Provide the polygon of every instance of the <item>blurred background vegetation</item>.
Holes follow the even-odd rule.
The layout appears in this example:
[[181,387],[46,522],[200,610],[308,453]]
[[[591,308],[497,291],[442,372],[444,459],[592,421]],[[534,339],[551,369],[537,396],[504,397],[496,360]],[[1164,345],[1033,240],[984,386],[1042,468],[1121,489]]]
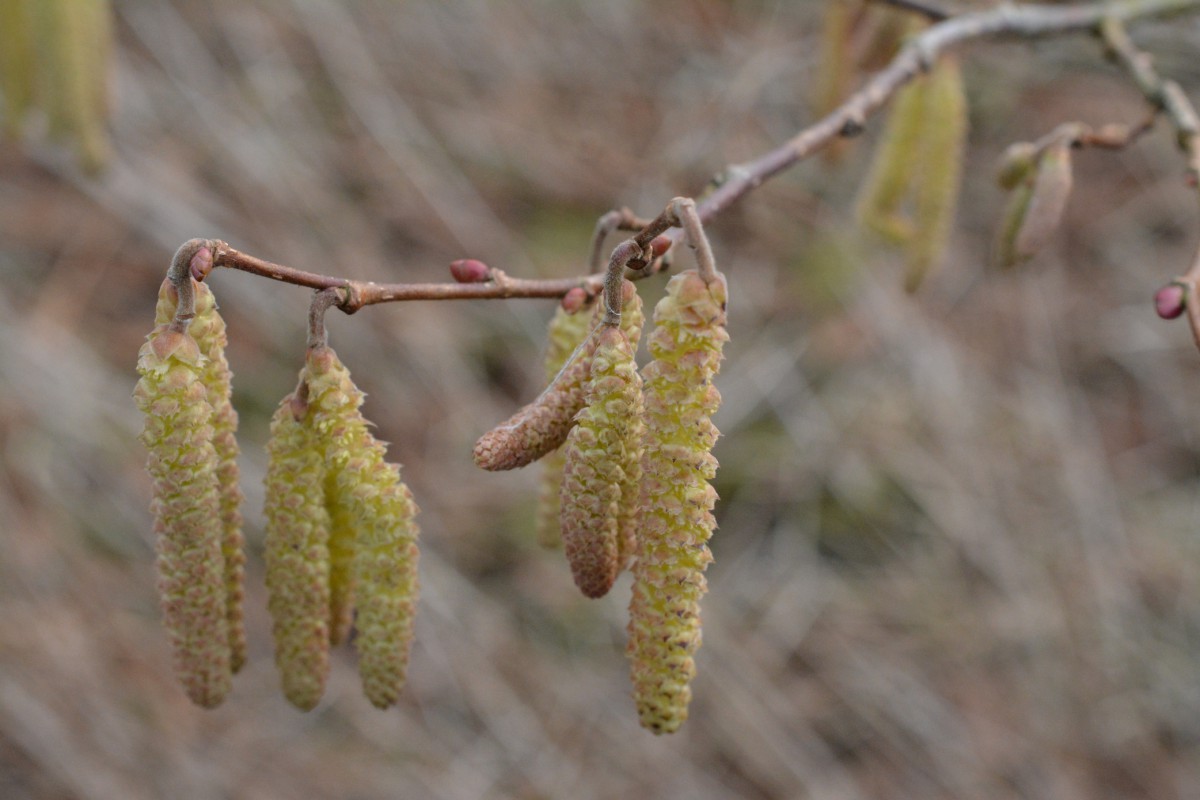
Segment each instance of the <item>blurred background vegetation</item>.
[[[209,279],[229,324],[247,506],[250,660],[221,709],[195,709],[174,682],[155,597],[148,482],[132,393],[135,355],[152,322],[156,291],[174,247],[192,236],[218,237],[247,252],[301,268],[381,281],[445,280],[448,261],[470,255],[524,277],[582,273],[593,220],[615,204],[653,215],[674,194],[696,194],[714,172],[777,143],[815,119],[823,3],[623,0],[619,2],[141,2],[114,2],[108,166],[97,173],[35,113],[0,145],[0,790],[4,798],[630,798],[1190,798],[1200,795],[1200,403],[1200,361],[1184,324],[1161,324],[1148,301],[1154,289],[1187,266],[1196,244],[1197,209],[1166,126],[1122,153],[1082,151],[1066,225],[1047,252],[1012,274],[986,267],[992,228],[1004,202],[991,173],[1002,147],[1067,122],[1137,122],[1144,102],[1087,38],[975,47],[963,62],[971,103],[971,137],[958,219],[944,266],[914,297],[902,291],[903,257],[854,232],[851,209],[880,121],[833,159],[815,159],[766,185],[709,229],[732,296],[722,392],[718,522],[691,718],[678,735],[659,738],[637,728],[623,653],[628,577],[603,601],[579,597],[559,554],[538,549],[531,534],[536,473],[483,474],[470,463],[475,436],[537,393],[548,301],[402,304],[331,318],[332,342],[369,396],[365,407],[421,504],[423,591],[409,683],[398,709],[379,713],[360,696],[349,650],[338,654],[326,699],[309,715],[290,708],[277,690],[262,581],[260,492],[267,421],[302,362],[307,291],[221,270]],[[1193,91],[1200,85],[1196,20],[1135,28],[1163,72]],[[640,287],[652,303],[663,282]]]

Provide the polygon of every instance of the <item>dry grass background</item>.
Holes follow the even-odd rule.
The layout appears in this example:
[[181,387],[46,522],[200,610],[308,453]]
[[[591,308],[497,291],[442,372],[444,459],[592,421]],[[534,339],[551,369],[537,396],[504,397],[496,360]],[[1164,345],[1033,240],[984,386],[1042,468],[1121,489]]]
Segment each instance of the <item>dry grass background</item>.
[[[359,695],[350,652],[339,654],[326,700],[307,716],[288,707],[276,687],[262,584],[260,491],[267,417],[301,366],[307,292],[230,272],[210,278],[229,324],[248,504],[250,661],[223,708],[194,709],[173,682],[154,594],[147,482],[131,396],[136,348],[151,325],[155,292],[173,248],[191,236],[217,236],[246,251],[293,266],[381,280],[443,280],[450,259],[471,255],[520,275],[578,274],[595,216],[620,203],[651,214],[676,193],[693,193],[722,165],[757,153],[810,121],[820,4],[701,0],[596,3],[170,2],[117,4],[115,161],[100,179],[79,176],[66,153],[36,142],[0,145],[0,790],[2,798],[1188,798],[1200,796],[1199,359],[1184,327],[1155,320],[1148,295],[1187,264],[1196,241],[1196,207],[1165,129],[1123,153],[1082,153],[1068,224],[1049,252],[1013,275],[985,267],[990,228],[1003,202],[989,175],[999,149],[1070,118],[1096,123],[1139,118],[1141,102],[1084,40],[982,47],[967,63],[973,128],[962,207],[947,266],[914,298],[902,293],[898,257],[855,237],[847,218],[877,124],[835,164],[813,161],[765,187],[711,228],[733,295],[723,391],[719,521],[692,717],[678,736],[657,738],[637,728],[622,651],[627,578],[603,601],[579,598],[559,554],[539,551],[531,538],[535,473],[481,474],[469,461],[473,438],[536,392],[547,302],[397,304],[331,320],[332,341],[369,396],[366,406],[423,507],[423,593],[410,682],[399,709],[379,713]],[[1199,85],[1194,22],[1141,30],[1186,89]]]

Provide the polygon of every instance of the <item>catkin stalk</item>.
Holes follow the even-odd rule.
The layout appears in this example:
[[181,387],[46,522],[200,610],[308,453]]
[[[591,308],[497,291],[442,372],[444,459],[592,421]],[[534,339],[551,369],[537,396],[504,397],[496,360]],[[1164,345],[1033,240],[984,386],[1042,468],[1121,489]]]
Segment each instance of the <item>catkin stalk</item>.
[[710,452],[719,434],[710,419],[721,399],[712,383],[727,336],[725,329],[726,283],[721,275],[709,285],[693,270],[674,276],[654,313],[655,327],[649,343],[653,361],[644,368],[646,429],[637,560],[632,565],[635,579],[631,603],[627,650],[631,660],[631,675],[641,725],[657,733],[676,731],[686,718],[691,692],[689,684],[695,672],[693,656],[701,641],[699,602],[707,587],[703,573],[711,558],[707,543],[716,525],[711,512],[717,496],[710,483],[718,464]]

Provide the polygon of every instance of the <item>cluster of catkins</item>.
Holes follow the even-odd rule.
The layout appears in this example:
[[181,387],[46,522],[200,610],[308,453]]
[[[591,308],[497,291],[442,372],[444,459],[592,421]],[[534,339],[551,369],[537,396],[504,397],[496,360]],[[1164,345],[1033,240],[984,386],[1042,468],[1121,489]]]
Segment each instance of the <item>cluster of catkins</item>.
[[676,731],[686,718],[695,668],[693,656],[701,641],[699,602],[707,587],[703,573],[711,558],[707,543],[716,525],[712,510],[717,495],[710,484],[718,464],[710,452],[719,434],[710,419],[721,399],[713,383],[725,340],[726,281],[718,272],[706,279],[695,270],[674,275],[656,308],[649,348],[652,360],[639,373],[635,356],[644,320],[639,297],[629,281],[623,284],[623,310],[619,325],[604,325],[601,308],[586,314],[569,296],[551,323],[547,389],[533,402],[479,439],[474,450],[475,463],[488,470],[512,469],[546,457],[538,521],[539,541],[552,546],[560,539],[576,584],[587,597],[603,597],[624,568],[634,575],[627,644],[636,704],[642,725],[657,733]]
[[[301,709],[311,709],[321,697],[329,670],[329,647],[346,639],[353,624],[364,692],[374,705],[385,708],[395,702],[405,679],[417,591],[417,509],[395,466],[384,461],[384,446],[374,438],[360,412],[362,396],[332,349],[322,345],[309,348],[297,389],[282,402],[272,421],[266,488],[265,556],[276,660],[287,699]],[[177,322],[178,294],[166,280],[159,296],[156,325],[139,353],[136,401],[146,417],[142,439],[148,448],[158,551],[159,589],[178,676],[191,700],[209,708],[221,703],[246,656],[242,619],[243,563],[235,434],[237,418],[230,403],[230,374],[224,355],[225,329],[208,286],[194,280],[195,317]]]

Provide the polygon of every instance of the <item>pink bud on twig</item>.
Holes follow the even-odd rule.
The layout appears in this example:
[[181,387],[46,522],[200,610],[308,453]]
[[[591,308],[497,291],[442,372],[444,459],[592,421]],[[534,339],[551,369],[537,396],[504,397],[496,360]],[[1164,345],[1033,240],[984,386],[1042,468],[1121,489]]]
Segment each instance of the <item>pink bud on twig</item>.
[[200,247],[192,257],[189,263],[189,267],[192,278],[198,281],[203,281],[212,269],[214,257],[212,251],[209,247]]
[[459,283],[478,283],[487,282],[491,277],[491,270],[487,265],[477,259],[459,259],[450,263],[450,271],[455,281]]
[[1184,312],[1186,304],[1186,291],[1183,285],[1177,282],[1173,282],[1164,286],[1157,291],[1154,297],[1156,312],[1160,318],[1168,320],[1177,318]]
[[672,245],[672,240],[666,236],[657,236],[650,243],[650,247],[652,258],[659,258],[669,250]]
[[561,305],[564,311],[570,314],[577,313],[587,302],[587,292],[581,287],[574,287],[567,291],[561,301]]

